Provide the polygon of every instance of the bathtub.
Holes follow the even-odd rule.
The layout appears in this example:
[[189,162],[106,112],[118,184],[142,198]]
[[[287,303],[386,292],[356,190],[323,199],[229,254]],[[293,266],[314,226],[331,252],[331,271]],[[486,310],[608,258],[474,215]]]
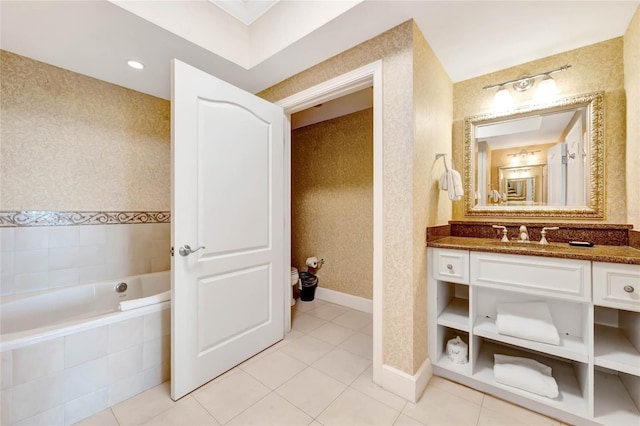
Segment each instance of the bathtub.
[[[170,271],[164,271],[89,284],[28,294],[3,297],[0,303],[0,329],[2,416],[0,424],[71,424],[113,405],[169,379],[170,363],[170,300],[120,312],[118,308],[121,302],[152,297],[170,289]],[[121,282],[127,283],[127,290],[119,293],[114,288]]]

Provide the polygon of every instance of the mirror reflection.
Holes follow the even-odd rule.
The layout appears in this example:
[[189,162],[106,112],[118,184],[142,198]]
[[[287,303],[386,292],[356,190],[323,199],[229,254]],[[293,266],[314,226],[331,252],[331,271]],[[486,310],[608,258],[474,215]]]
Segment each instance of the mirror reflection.
[[600,207],[602,194],[597,191],[602,172],[600,165],[602,161],[602,94],[596,93],[565,99],[544,107],[527,107],[507,113],[470,117],[465,120],[465,163],[471,170],[465,174],[471,182],[465,183],[469,193],[466,203],[468,215],[475,212],[523,210],[523,216],[530,210],[579,210],[583,212],[596,214]]

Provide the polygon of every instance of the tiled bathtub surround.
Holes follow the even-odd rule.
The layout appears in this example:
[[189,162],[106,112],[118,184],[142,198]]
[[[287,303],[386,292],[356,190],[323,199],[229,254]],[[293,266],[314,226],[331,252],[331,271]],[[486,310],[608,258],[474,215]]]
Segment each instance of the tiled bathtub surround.
[[89,283],[108,279],[161,271],[170,269],[170,223],[144,223],[140,224],[5,227],[0,228],[0,253],[1,261],[0,296]]
[[1,425],[71,424],[168,380],[170,372],[170,309],[165,309],[141,316],[42,342],[18,349],[2,352]]

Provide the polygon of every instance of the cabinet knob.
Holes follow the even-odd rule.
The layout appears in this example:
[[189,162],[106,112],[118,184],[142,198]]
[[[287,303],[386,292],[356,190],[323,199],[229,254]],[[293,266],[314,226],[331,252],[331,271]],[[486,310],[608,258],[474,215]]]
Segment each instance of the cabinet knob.
[[623,287],[625,288],[623,288],[625,292],[630,293],[634,292],[634,287],[629,285],[625,286]]
[[453,268],[452,264],[447,264],[447,268],[448,270],[452,270]]

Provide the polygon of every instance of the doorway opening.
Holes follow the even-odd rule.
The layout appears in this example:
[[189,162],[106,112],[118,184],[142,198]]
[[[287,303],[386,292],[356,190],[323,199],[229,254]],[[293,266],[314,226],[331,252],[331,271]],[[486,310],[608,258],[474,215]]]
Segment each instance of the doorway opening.
[[[292,211],[292,161],[291,116],[296,113],[366,89],[371,88],[373,101],[373,172],[372,265],[373,297],[372,302],[373,324],[373,381],[381,385],[382,373],[382,264],[383,257],[382,162],[382,61],[377,61],[276,102],[283,108],[288,120],[289,130],[285,129],[284,165],[285,169],[285,239],[284,257],[286,265],[291,265]],[[290,330],[290,292],[287,293],[285,307],[285,329]],[[290,281],[289,269],[282,281],[288,285]],[[322,161],[322,158],[308,161]]]
[[[372,313],[373,285],[373,89],[369,87],[353,93],[315,106],[291,115],[291,265],[301,272],[308,269],[319,276],[320,286],[315,290],[318,298]],[[319,268],[307,267],[306,260],[312,256],[325,261]],[[313,288],[305,287],[305,295],[313,294]]]

